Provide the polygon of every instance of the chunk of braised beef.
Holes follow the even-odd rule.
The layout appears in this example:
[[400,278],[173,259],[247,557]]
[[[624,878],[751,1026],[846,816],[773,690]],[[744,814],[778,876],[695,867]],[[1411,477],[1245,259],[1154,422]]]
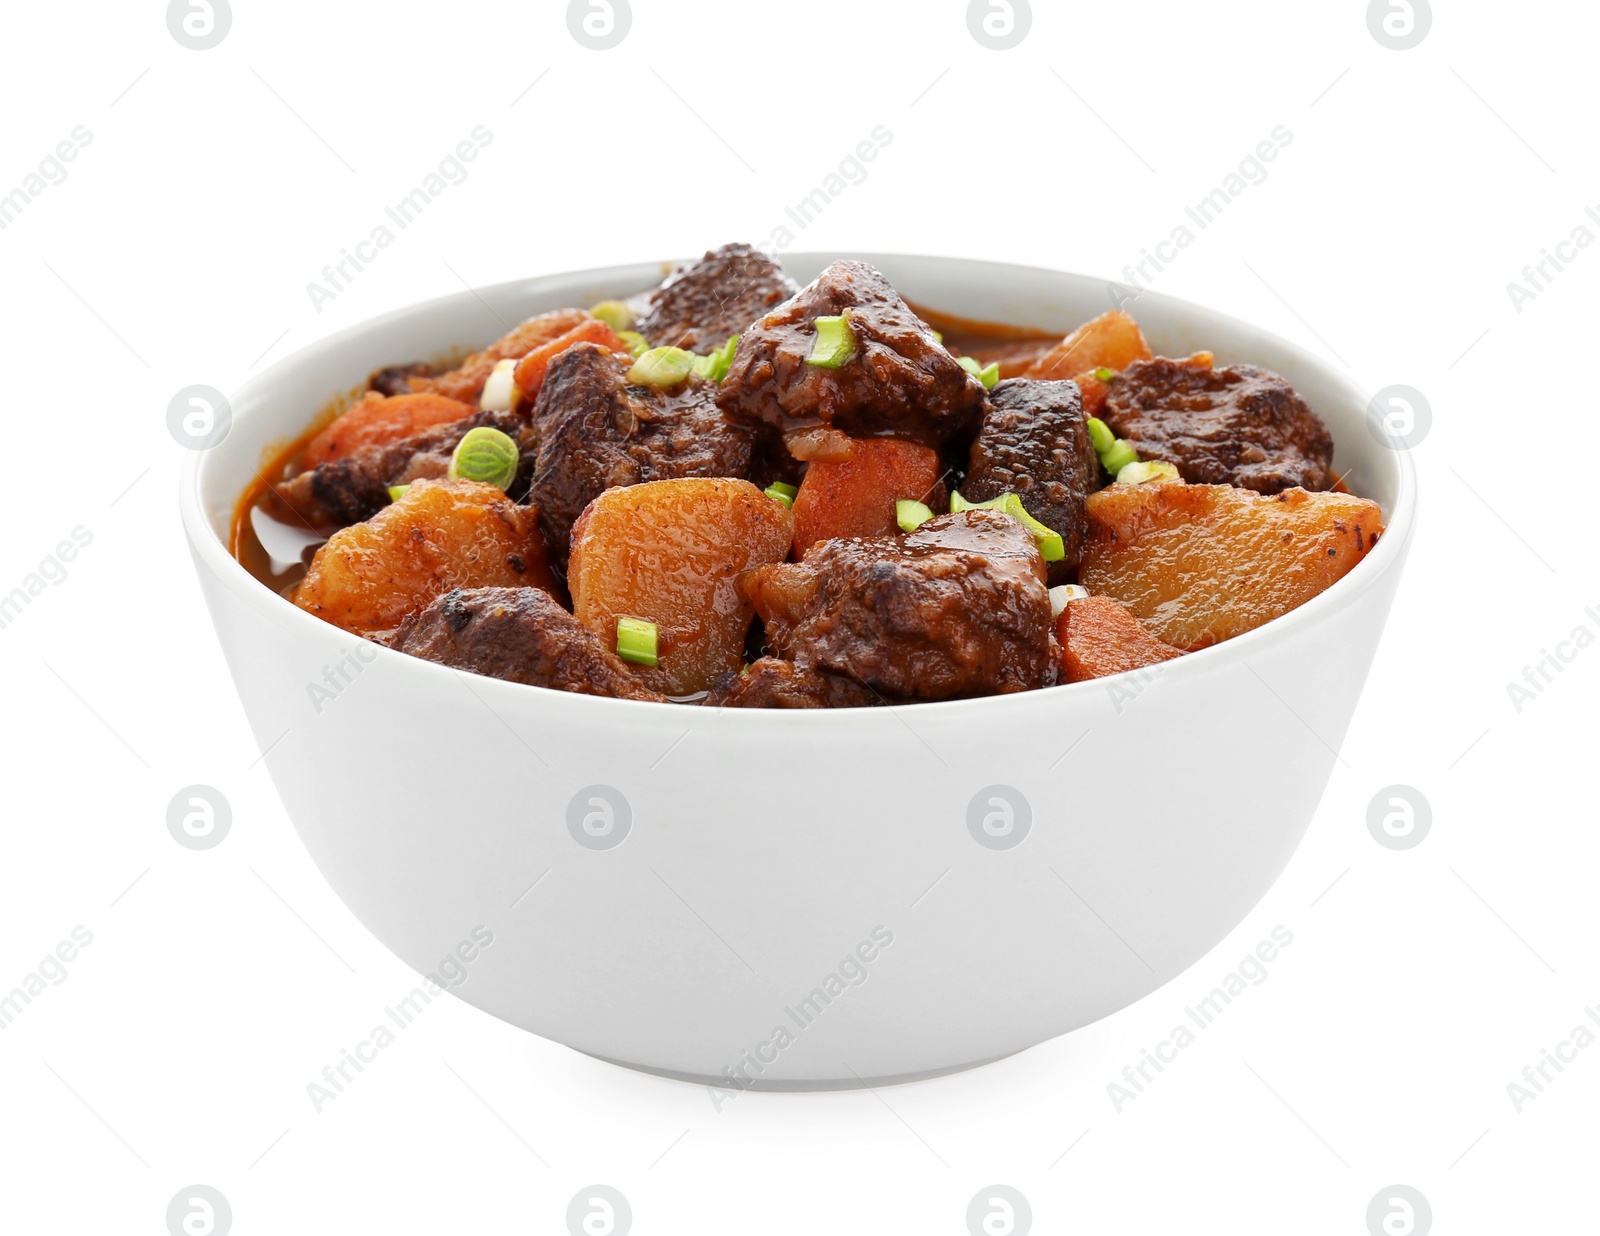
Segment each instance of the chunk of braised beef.
[[691,477],[747,479],[755,435],[752,427],[728,419],[715,404],[715,384],[695,376],[669,391],[627,383],[630,362],[596,345],[579,343],[552,360],[532,415],[538,446],[531,490],[543,513],[546,538],[553,557],[565,567],[573,524],[589,503],[610,487]]
[[[396,442],[361,448],[342,458],[316,466],[272,487],[272,505],[318,530],[334,530],[368,519],[391,502],[389,487],[423,479],[441,479],[447,475],[454,448],[471,428],[482,426],[497,428],[522,444],[530,434],[527,423],[512,412],[481,411],[464,420],[434,427]],[[532,470],[531,460],[525,460],[507,493],[514,497],[525,495]]]
[[1087,528],[1084,504],[1099,478],[1099,462],[1089,438],[1079,387],[1069,380],[1006,379],[994,386],[976,438],[971,446],[969,467],[961,492],[971,502],[987,501],[1009,491],[1017,493],[1029,514],[1061,535],[1065,552],[1061,560],[1050,565],[1050,583],[1064,582],[1080,561]]
[[1159,358],[1133,363],[1110,381],[1102,418],[1117,435],[1127,439],[1142,458],[1174,463],[1185,481],[1201,484],[1229,484],[1270,495],[1294,487],[1324,491],[1332,485],[1333,442],[1322,420],[1281,375],[1249,364],[1215,368],[1208,353],[1182,360]]
[[674,272],[650,294],[647,307],[637,320],[637,328],[654,346],[675,346],[703,354],[723,345],[730,335],[743,332],[755,320],[800,290],[774,259],[747,244],[735,242],[707,252],[701,260]]
[[[853,437],[894,436],[935,445],[971,432],[983,410],[985,389],[980,381],[961,367],[877,269],[860,261],[841,261],[830,266],[813,283],[742,332],[731,370],[718,391],[718,404],[733,417],[771,425],[786,435],[828,427]],[[816,339],[816,317],[846,316],[856,351],[836,369],[806,363]]]
[[368,385],[370,389],[386,396],[394,396],[413,393],[411,382],[413,378],[425,378],[431,375],[432,368],[422,361],[407,365],[389,366],[376,371],[370,376]]
[[774,657],[762,657],[739,671],[731,671],[718,678],[703,701],[703,706],[752,708],[838,708],[871,706],[885,702],[869,688],[845,676],[827,671],[800,667],[793,662]]
[[457,589],[439,597],[418,613],[408,616],[388,643],[393,649],[450,667],[508,681],[578,693],[628,699],[664,702],[666,698],[646,687],[621,659],[545,591],[534,587],[510,588]]
[[836,539],[816,544],[801,561],[758,568],[741,578],[741,585],[765,623],[770,647],[801,669],[843,674],[887,697],[932,700],[1021,691],[1054,683],[1057,661],[1043,563],[1028,532],[1013,518],[996,511],[971,510],[930,520],[909,536]]

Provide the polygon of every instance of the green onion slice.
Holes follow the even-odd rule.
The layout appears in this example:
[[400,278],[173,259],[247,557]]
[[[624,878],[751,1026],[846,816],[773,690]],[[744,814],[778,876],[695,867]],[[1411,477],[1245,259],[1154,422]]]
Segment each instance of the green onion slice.
[[896,502],[896,523],[903,532],[912,532],[922,524],[933,517],[932,509],[920,501],[899,498]]
[[722,345],[705,356],[695,356],[691,368],[695,374],[710,381],[720,383],[730,371],[739,336],[735,333]]
[[479,426],[468,431],[457,445],[452,455],[448,473],[450,480],[463,479],[493,485],[503,490],[510,485],[516,474],[519,462],[519,450],[514,440],[500,430],[485,426]]
[[854,338],[847,315],[817,317],[813,322],[816,333],[814,342],[806,361],[810,365],[827,368],[840,368],[854,356],[856,351]]
[[1139,484],[1153,480],[1182,480],[1176,465],[1163,461],[1136,461],[1126,465],[1117,471],[1115,481],[1121,484]]
[[774,482],[764,491],[765,495],[779,502],[787,508],[791,508],[798,491],[796,486],[782,482]]
[[1098,418],[1090,417],[1087,421],[1087,428],[1091,443],[1097,454],[1104,456],[1114,445],[1116,441],[1115,435],[1105,423]]
[[398,501],[409,491],[410,484],[402,484],[388,486],[388,491],[391,502]]
[[678,385],[687,379],[693,371],[696,356],[685,349],[669,346],[649,349],[638,356],[627,375],[627,382],[664,389]]
[[616,650],[619,657],[631,663],[652,667],[658,666],[658,627],[653,623],[632,617],[618,617],[616,632]]
[[1102,382],[1108,382],[1116,376],[1116,371],[1110,368],[1103,366],[1099,366],[1093,371],[1096,378]]
[[1064,543],[1060,534],[1033,517],[1025,508],[1020,497],[1011,491],[989,500],[975,504],[965,499],[957,490],[951,494],[951,513],[974,509],[992,509],[1001,511],[1015,518],[1030,532],[1043,559],[1048,563],[1064,559]]
[[650,345],[644,336],[637,331],[629,330],[621,330],[617,332],[619,339],[626,345],[631,355],[637,358],[650,349]]
[[589,311],[592,316],[604,322],[615,331],[620,332],[631,329],[634,325],[635,319],[632,310],[623,302],[615,300],[605,300],[593,306]]
[[1115,476],[1126,466],[1137,461],[1138,457],[1135,448],[1125,440],[1117,439],[1111,448],[1101,455],[1102,463],[1108,473]]
[[998,363],[992,363],[987,366],[983,366],[974,358],[970,356],[961,356],[956,358],[957,362],[967,372],[980,380],[986,389],[992,389],[999,379],[999,370]]

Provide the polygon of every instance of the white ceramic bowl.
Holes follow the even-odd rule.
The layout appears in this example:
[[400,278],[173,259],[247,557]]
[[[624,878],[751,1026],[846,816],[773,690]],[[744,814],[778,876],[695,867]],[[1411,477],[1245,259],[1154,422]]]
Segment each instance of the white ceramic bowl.
[[[249,721],[289,815],[325,877],[360,920],[405,962],[491,1014],[589,1054],[669,1076],[780,1088],[850,1087],[933,1075],[997,1059],[1110,1014],[1180,974],[1234,929],[1283,869],[1316,810],[1385,622],[1413,526],[1415,480],[1408,457],[1380,446],[1365,426],[1365,398],[1348,378],[1294,345],[1215,312],[1148,292],[1129,306],[1160,355],[1212,348],[1221,362],[1251,361],[1283,373],[1327,420],[1351,489],[1382,502],[1389,531],[1361,564],[1323,595],[1262,629],[1143,674],[996,698],[835,712],[719,710],[584,697],[473,676],[368,645],[296,608],[248,575],[224,547],[230,511],[269,447],[301,432],[314,410],[379,367],[486,341],[529,313],[630,293],[655,283],[665,267],[655,263],[518,281],[428,302],[349,329],[282,361],[234,394],[232,433],[185,468],[180,507],[205,595]],[[784,262],[802,284],[838,256],[865,256],[913,301],[969,317],[1067,330],[1109,307],[1105,283],[1082,276],[983,262],[913,256],[798,254]],[[345,679],[334,698],[312,698],[340,665]]]

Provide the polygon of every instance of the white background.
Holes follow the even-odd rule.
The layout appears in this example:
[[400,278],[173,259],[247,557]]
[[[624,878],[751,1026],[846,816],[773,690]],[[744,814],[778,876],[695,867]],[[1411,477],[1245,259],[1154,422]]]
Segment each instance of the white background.
[[[172,1194],[199,1181],[228,1196],[237,1232],[560,1232],[574,1191],[603,1181],[629,1196],[636,1232],[964,1232],[968,1199],[997,1181],[1028,1195],[1038,1231],[1365,1232],[1368,1200],[1394,1182],[1426,1194],[1439,1232],[1573,1231],[1591,1228],[1600,1050],[1586,1050],[1518,1114],[1505,1088],[1600,1003],[1594,911],[1594,650],[1518,711],[1506,687],[1600,605],[1591,513],[1598,452],[1592,354],[1600,247],[1587,250],[1519,313],[1505,286],[1600,206],[1593,126],[1593,5],[1440,4],[1420,46],[1393,52],[1373,39],[1362,2],[1035,6],[1029,37],[1004,53],[977,44],[959,2],[635,3],[631,33],[614,51],[579,46],[558,3],[236,3],[227,39],[197,53],[169,36],[161,2],[7,6],[0,194],[14,188],[79,124],[93,141],[0,235],[8,427],[0,592],[10,591],[80,524],[93,541],[0,637],[5,706],[6,855],[0,869],[0,991],[19,981],[80,923],[95,939],[0,1037],[0,1231],[160,1233]],[[976,1072],[872,1093],[741,1097],[718,1113],[703,1089],[630,1073],[524,1034],[457,1001],[440,1002],[319,1116],[305,1090],[414,980],[336,901],[295,839],[251,742],[193,580],[173,497],[182,454],[163,423],[168,399],[192,382],[228,388],[317,337],[402,304],[522,275],[688,254],[731,239],[760,240],[878,124],[894,140],[794,247],[953,253],[1118,276],[1280,124],[1294,142],[1155,285],[1259,323],[1338,359],[1369,389],[1402,382],[1427,394],[1435,424],[1417,451],[1422,526],[1383,646],[1319,814],[1282,880],[1230,938],[1186,976],[1100,1023]],[[1278,923],[1295,934],[1268,976],[1119,1114],[1105,1088]],[[494,141],[438,203],[319,314],[305,289],[478,124]],[[168,799],[198,781],[232,802],[233,832],[211,852],[180,849],[164,827]],[[1399,782],[1432,803],[1432,833],[1405,853],[1380,848],[1365,827],[1369,799]]]

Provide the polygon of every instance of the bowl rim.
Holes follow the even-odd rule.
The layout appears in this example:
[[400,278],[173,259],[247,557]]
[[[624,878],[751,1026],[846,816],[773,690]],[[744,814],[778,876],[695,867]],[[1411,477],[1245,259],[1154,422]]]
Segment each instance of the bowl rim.
[[[1302,605],[1242,635],[1162,664],[1161,674],[1185,677],[1243,662],[1271,641],[1284,639],[1353,604],[1401,569],[1414,531],[1418,481],[1410,450],[1379,442],[1395,457],[1396,494],[1379,542],[1341,579]],[[234,556],[205,513],[202,491],[210,449],[187,452],[178,480],[180,519],[196,561],[234,595],[268,621],[312,636],[358,638],[302,610],[255,578]],[[661,262],[648,261],[523,277],[418,301],[349,325],[296,350],[238,386],[228,397],[233,407],[274,385],[281,372],[345,348],[357,337],[428,308],[538,290],[541,284],[584,280],[602,284],[670,271],[693,257]],[[939,701],[919,701],[859,709],[734,709],[740,725],[769,726],[823,724],[813,713],[831,717],[833,725],[870,725],[873,717],[915,709],[915,715],[956,719],[1004,700],[1035,701],[1078,699],[1125,676],[1114,676],[1022,692]],[[675,717],[720,715],[728,709],[587,695],[473,674],[472,687],[513,704],[592,710],[596,721]],[[1312,368],[1364,406],[1368,399],[1354,380],[1305,347],[1247,321],[1195,301],[1143,289],[1138,296],[1180,311],[1203,315],[1234,328],[1257,334]],[[879,251],[851,255],[865,262],[904,260],[1005,272],[1062,276],[1110,285],[1113,281],[1045,266],[942,255]],[[372,643],[380,663],[407,665],[405,672],[428,676],[470,674]],[[838,260],[838,252],[800,251],[778,255],[796,262]],[[241,418],[234,416],[231,433],[239,430]]]

